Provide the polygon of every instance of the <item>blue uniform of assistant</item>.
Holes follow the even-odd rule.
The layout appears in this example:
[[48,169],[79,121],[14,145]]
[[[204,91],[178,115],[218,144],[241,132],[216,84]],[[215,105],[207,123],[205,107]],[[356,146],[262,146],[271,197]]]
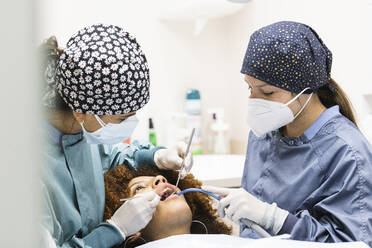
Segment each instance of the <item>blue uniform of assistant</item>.
[[[242,180],[242,187],[262,201],[270,203],[276,202],[279,207],[290,212],[280,233],[286,232],[291,234],[291,239],[324,242],[363,241],[372,247],[372,147],[355,125],[339,112],[339,106],[333,106],[323,112],[317,120],[298,138],[283,137],[278,130],[269,133],[261,137],[257,137],[251,132],[249,136],[244,172]],[[260,237],[254,230],[242,225],[240,232],[240,236],[255,238]]]
[[82,133],[71,135],[64,135],[47,123],[47,137],[44,148],[43,155],[42,180],[42,198],[43,202],[42,223],[43,227],[48,230],[58,247],[96,247],[102,248],[111,247],[121,243],[123,239],[119,231],[112,225],[103,221],[103,217],[105,201],[104,172],[120,164],[124,164],[133,169],[140,165],[146,165],[155,166],[153,158],[155,151],[159,149],[147,144],[139,144],[133,145],[121,144],[113,146],[109,145],[88,145]]

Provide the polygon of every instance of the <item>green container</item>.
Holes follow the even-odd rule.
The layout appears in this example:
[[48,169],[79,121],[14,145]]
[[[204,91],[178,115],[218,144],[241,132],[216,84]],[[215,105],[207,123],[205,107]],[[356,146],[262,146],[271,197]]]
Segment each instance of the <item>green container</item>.
[[154,145],[155,146],[157,146],[156,135],[156,134],[154,130],[150,130],[149,133],[149,139],[150,143]]
[[149,142],[155,146],[157,146],[156,135],[156,131],[155,133],[154,126],[152,120],[152,118],[149,118]]

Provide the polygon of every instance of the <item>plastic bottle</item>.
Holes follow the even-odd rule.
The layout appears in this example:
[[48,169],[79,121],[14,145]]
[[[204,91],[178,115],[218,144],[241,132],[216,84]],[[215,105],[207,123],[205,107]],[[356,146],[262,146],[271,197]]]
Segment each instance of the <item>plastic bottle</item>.
[[215,113],[215,115],[216,121],[211,125],[211,129],[213,134],[213,153],[216,154],[226,154],[230,153],[230,149],[229,128],[229,124],[228,124],[223,120],[224,116],[223,111],[222,111]]
[[202,153],[202,140],[201,129],[202,125],[201,112],[201,99],[199,91],[196,89],[189,89],[187,92],[186,96],[186,100],[185,109],[187,114],[188,114],[186,126],[191,132],[192,128],[196,129],[191,146],[192,151],[193,155],[203,154]]
[[153,123],[152,118],[149,118],[149,142],[155,146],[157,146],[156,134]]
[[201,99],[199,91],[196,89],[190,89],[187,91],[186,98],[186,106],[185,104],[186,109],[186,113],[192,115],[200,115],[201,113]]
[[212,128],[212,126],[215,122],[216,124],[216,114],[213,110],[209,110],[208,113],[208,119],[207,128],[205,136],[207,137],[206,140],[206,153],[211,154],[214,152],[214,134]]

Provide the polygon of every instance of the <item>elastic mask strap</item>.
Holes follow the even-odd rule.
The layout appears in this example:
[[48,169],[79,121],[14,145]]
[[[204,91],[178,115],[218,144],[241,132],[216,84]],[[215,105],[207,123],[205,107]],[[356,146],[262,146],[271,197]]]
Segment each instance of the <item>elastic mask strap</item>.
[[303,110],[307,105],[311,98],[313,94],[314,93],[311,93],[304,105],[302,107],[294,117],[295,120],[298,116]]
[[79,123],[81,126],[83,130],[85,130],[84,125],[84,121],[83,121]]
[[94,115],[94,116],[100,125],[103,127],[106,125],[101,119],[98,115]]
[[284,105],[288,105],[287,106],[293,102],[307,90],[311,88],[308,88],[310,87],[306,88],[303,90],[298,94],[296,95],[298,96],[296,96]]

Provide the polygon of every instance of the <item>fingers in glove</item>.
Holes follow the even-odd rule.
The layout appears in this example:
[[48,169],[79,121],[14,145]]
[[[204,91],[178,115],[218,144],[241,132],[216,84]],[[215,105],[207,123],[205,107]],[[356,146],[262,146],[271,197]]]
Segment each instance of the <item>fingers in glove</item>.
[[[240,206],[242,205],[238,203],[240,202],[235,199],[234,201],[230,200],[229,200],[229,204],[225,211],[226,214],[228,218],[230,218],[232,221],[233,216],[236,215],[243,206]],[[222,199],[223,200],[227,199],[225,200],[227,201],[228,199],[226,198]]]
[[160,196],[156,194],[156,198],[155,196],[154,199],[150,201],[150,202],[149,204],[151,208],[154,208],[154,212],[156,207],[159,203],[160,201]]
[[225,208],[225,213],[226,217],[230,219],[231,220],[234,213],[231,209],[231,206],[227,206],[229,207]]
[[231,191],[231,189],[227,188],[211,186],[207,185],[203,185],[202,188],[202,189],[218,195],[222,197],[224,197],[228,195]]
[[217,212],[220,217],[223,218],[225,217],[225,208],[220,206],[219,204]]
[[225,210],[226,214],[227,217],[233,222],[237,224],[240,224],[240,222],[239,222],[242,217],[241,218],[241,214],[239,210],[237,209],[233,210],[231,206],[229,207]]
[[233,209],[232,207],[231,212],[229,219],[235,223],[238,224],[240,223],[240,219],[245,217],[246,216],[242,216],[242,214],[240,210],[240,208],[237,208]]
[[235,214],[232,214],[230,219],[235,223],[238,224],[240,224],[240,220],[242,217],[237,213],[233,213]]
[[243,217],[241,211],[240,212],[241,206],[237,204],[231,204],[233,205],[229,205],[225,210],[225,213],[228,218],[235,223],[238,224],[240,223],[240,219]]
[[180,157],[175,157],[172,162],[174,163],[175,170],[176,169],[181,169],[182,163],[183,163],[183,159]]
[[184,142],[178,142],[176,146],[177,152],[180,157],[183,158],[185,157],[187,148],[187,144]]
[[180,179],[184,179],[187,175],[188,174],[186,170],[182,170],[178,172],[182,175],[180,175]]
[[139,199],[143,199],[149,201],[151,201],[156,198],[159,198],[159,194],[158,196],[154,191],[149,191],[144,193],[142,193],[140,198],[139,196]]
[[184,161],[184,164],[186,172],[189,173],[193,165],[193,157],[191,151],[186,157]]
[[143,218],[143,222],[142,220],[143,225],[141,229],[147,226],[148,224],[151,220],[153,216],[153,213],[151,212],[145,212],[141,218]]
[[219,217],[220,216],[223,218],[225,216],[226,210],[225,208],[228,208],[230,204],[230,199],[224,198],[219,201],[218,210]]

